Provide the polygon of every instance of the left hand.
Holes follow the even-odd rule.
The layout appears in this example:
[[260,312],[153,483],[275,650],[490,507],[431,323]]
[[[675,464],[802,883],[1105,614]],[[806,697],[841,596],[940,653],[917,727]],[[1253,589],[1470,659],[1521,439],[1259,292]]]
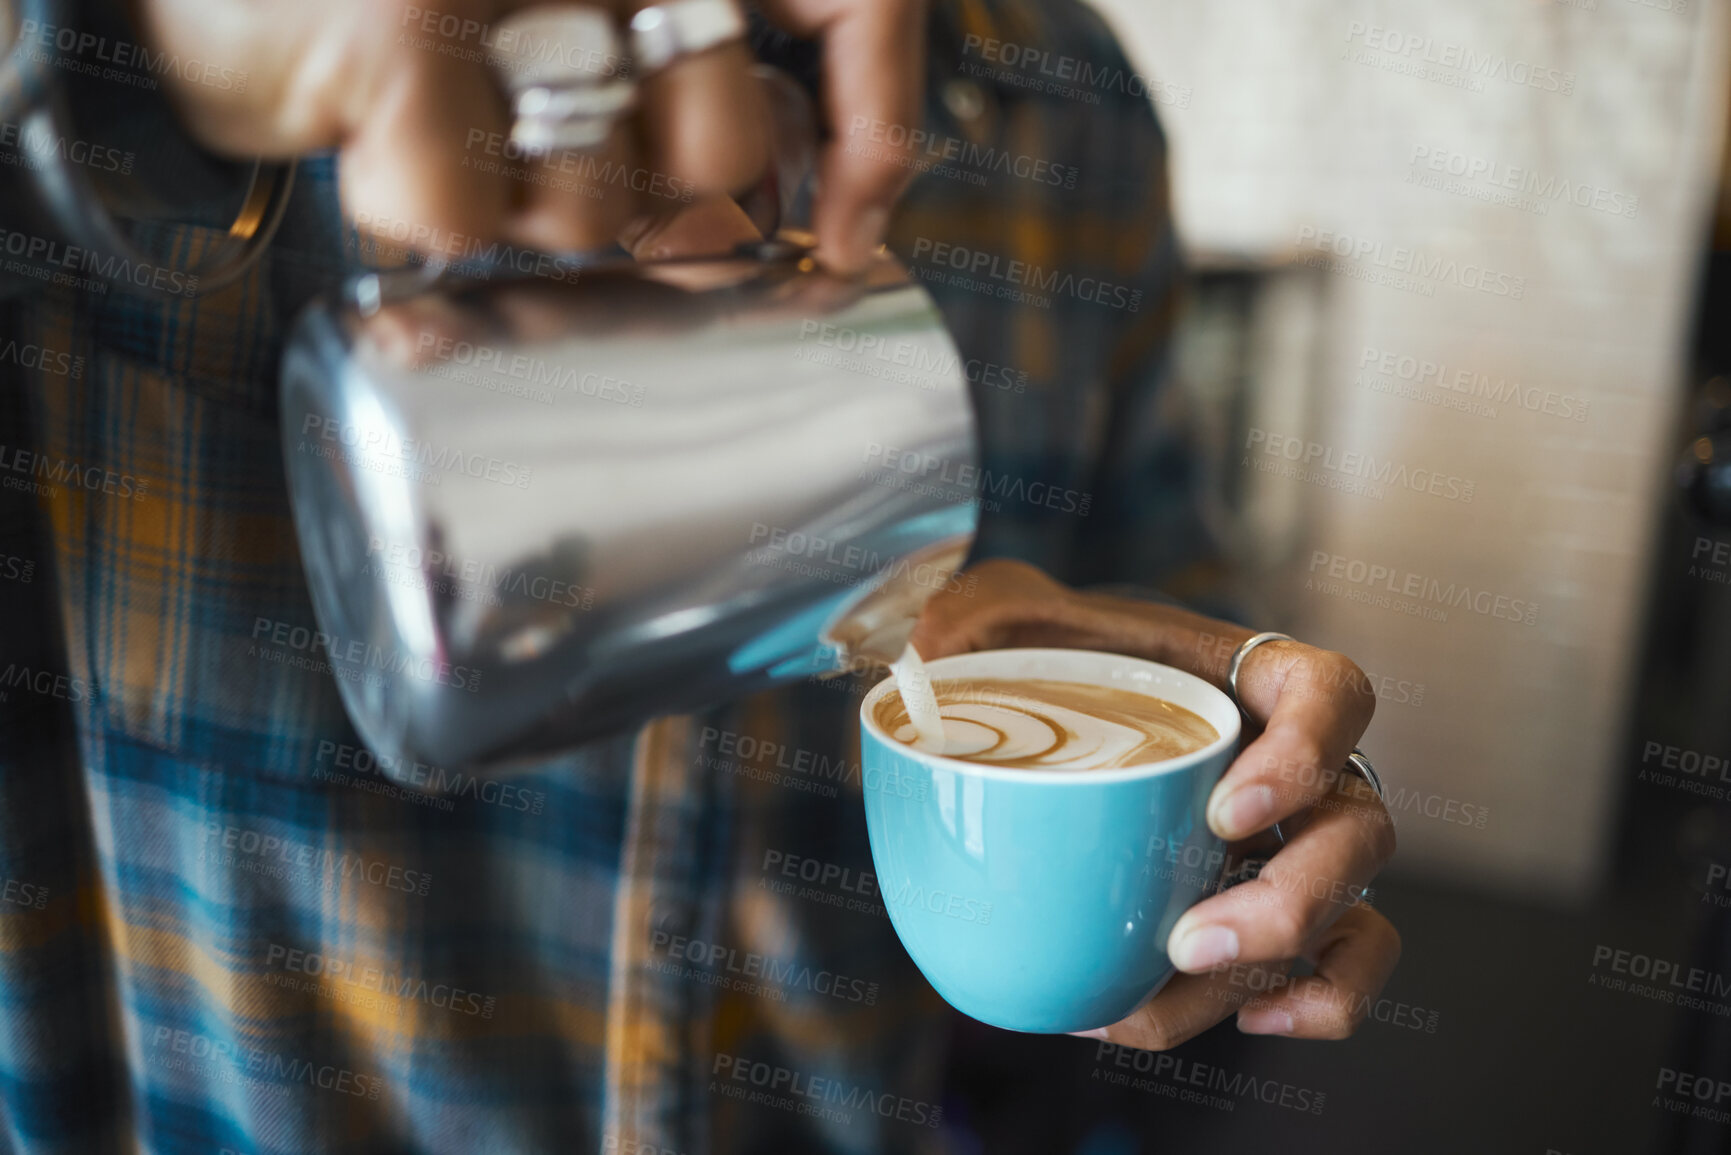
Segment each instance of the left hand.
[[[1253,649],[1239,672],[1242,705],[1262,732],[1240,752],[1211,794],[1206,816],[1213,832],[1228,843],[1229,865],[1257,852],[1279,821],[1286,840],[1253,878],[1199,903],[1183,915],[1169,936],[1168,952],[1180,974],[1125,1020],[1085,1035],[1141,1049],[1167,1050],[1236,1012],[1240,1031],[1338,1040],[1351,1034],[1367,1014],[1400,957],[1400,937],[1389,921],[1361,900],[1366,886],[1396,850],[1392,819],[1366,782],[1341,767],[1372,718],[1376,699],[1365,674],[1345,656],[1292,642],[1270,642]],[[1224,689],[1227,663],[1237,645],[1256,631],[1158,604],[1072,590],[1021,562],[989,561],[971,569],[979,582],[970,594],[939,593],[929,603],[911,640],[924,658],[1017,645],[1113,650],[1196,673]],[[1291,980],[1286,972],[1301,957],[1314,965],[1314,974]]]

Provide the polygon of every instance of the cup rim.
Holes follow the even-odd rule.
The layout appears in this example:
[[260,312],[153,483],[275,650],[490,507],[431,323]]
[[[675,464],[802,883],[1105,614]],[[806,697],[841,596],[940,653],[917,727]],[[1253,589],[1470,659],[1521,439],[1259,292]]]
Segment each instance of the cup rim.
[[984,779],[1077,786],[1130,781],[1183,772],[1231,750],[1243,730],[1239,710],[1226,693],[1203,678],[1168,665],[1110,651],[1052,647],[1027,647],[972,651],[926,662],[927,671],[936,679],[946,664],[989,655],[1090,655],[1187,681],[1222,701],[1231,720],[1213,743],[1177,757],[1135,766],[1087,771],[997,767],[921,750],[894,739],[878,726],[872,714],[877,703],[896,687],[894,676],[886,676],[868,691],[860,706],[860,728],[886,747],[931,766]]

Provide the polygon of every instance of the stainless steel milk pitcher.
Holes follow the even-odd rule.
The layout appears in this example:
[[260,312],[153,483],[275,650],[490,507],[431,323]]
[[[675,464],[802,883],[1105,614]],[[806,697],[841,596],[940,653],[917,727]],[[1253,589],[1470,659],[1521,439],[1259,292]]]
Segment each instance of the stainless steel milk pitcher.
[[282,435],[293,511],[317,619],[351,720],[376,754],[470,767],[548,753],[649,719],[827,671],[856,656],[896,658],[928,596],[955,587],[977,523],[975,429],[962,364],[931,299],[893,258],[882,254],[862,281],[825,273],[798,242],[778,238],[719,257],[572,267],[549,261],[514,276],[465,277],[408,272],[367,275],[304,314],[285,354],[281,394]]

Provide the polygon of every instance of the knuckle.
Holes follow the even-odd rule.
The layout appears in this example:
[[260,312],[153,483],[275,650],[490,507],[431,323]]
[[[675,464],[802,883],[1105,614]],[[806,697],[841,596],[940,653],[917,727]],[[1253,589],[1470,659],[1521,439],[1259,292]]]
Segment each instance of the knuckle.
[[853,196],[857,199],[889,208],[912,180],[916,170],[917,153],[912,143],[880,145],[874,155],[856,160],[847,170]]
[[[655,167],[694,186],[700,192],[736,193],[751,185],[767,169],[770,145],[762,94],[730,47],[651,77],[643,83],[651,94],[641,115],[648,155]],[[693,71],[681,77],[682,67]]]
[[1268,768],[1277,782],[1277,792],[1294,799],[1313,798],[1326,792],[1331,768],[1324,766],[1324,751],[1316,737],[1303,728],[1291,725],[1284,734],[1286,753],[1278,759],[1271,758]]
[[1050,606],[1063,591],[1040,570],[1025,563],[1005,560],[993,560],[970,568],[968,573],[978,578],[977,593],[982,594],[989,608],[1015,607],[1018,613],[1024,614],[1033,606]]
[[764,173],[768,159],[768,146],[761,133],[746,131],[731,134],[709,133],[684,136],[673,149],[668,165],[680,176],[698,188],[732,194],[749,186]]
[[1364,1012],[1352,1009],[1336,1007],[1331,1009],[1318,1017],[1314,1024],[1314,1035],[1318,1038],[1329,1041],[1340,1041],[1350,1038],[1357,1030],[1364,1018]]
[[1278,900],[1272,903],[1262,917],[1272,957],[1283,959],[1298,957],[1311,933],[1310,920],[1301,902],[1287,894],[1281,894]]
[[1165,1051],[1181,1043],[1187,1036],[1174,1029],[1174,1025],[1166,1017],[1151,1011],[1145,1011],[1137,1016],[1124,1044],[1135,1049],[1150,1051]]
[[1396,927],[1381,913],[1373,910],[1368,912],[1372,917],[1369,922],[1367,932],[1375,937],[1377,950],[1388,957],[1390,966],[1398,964],[1403,948],[1402,937]]
[[1151,1051],[1167,1051],[1184,1041],[1180,1034],[1167,1026],[1161,1025],[1149,1029],[1139,1034],[1137,1041],[1133,1045],[1139,1049]]
[[1373,681],[1367,673],[1352,659],[1339,652],[1329,651],[1324,654],[1329,667],[1329,685],[1340,689],[1344,698],[1351,706],[1355,721],[1362,719],[1366,724],[1374,714],[1377,700]]
[[1374,812],[1374,819],[1370,824],[1369,835],[1373,860],[1378,871],[1395,857],[1398,847],[1398,839],[1392,816],[1378,803]]
[[1337,1041],[1351,1037],[1368,1017],[1372,1000],[1355,996],[1352,992],[1315,983],[1308,992],[1312,997],[1304,1000],[1309,1012],[1303,1016],[1303,1035],[1317,1039]]

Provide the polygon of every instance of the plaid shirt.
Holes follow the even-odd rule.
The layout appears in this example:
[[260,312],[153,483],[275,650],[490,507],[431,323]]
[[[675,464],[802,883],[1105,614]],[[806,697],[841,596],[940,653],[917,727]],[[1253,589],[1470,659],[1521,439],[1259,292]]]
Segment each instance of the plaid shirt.
[[[296,309],[356,264],[328,162],[311,162],[272,252],[240,283],[193,301],[45,291],[4,305],[0,444],[0,1150],[24,1152],[751,1152],[943,1150],[943,1007],[898,946],[870,874],[854,721],[864,677],[798,685],[585,747],[509,780],[460,778],[440,797],[378,768],[352,732],[316,651],[294,641],[314,625],[287,507],[274,403],[281,338]],[[988,474],[1011,483],[988,493],[977,556],[1021,556],[1071,580],[1161,581],[1202,548],[1188,458],[1167,419],[1160,358],[1172,321],[1178,256],[1165,205],[1164,143],[1142,88],[1098,17],[1068,0],[958,0],[931,17],[925,163],[893,220],[891,244],[929,285],[970,364]],[[1041,46],[1048,64],[1008,63],[987,41]],[[170,238],[183,259],[202,243],[189,229]],[[1049,62],[1086,63],[1085,87]]]

